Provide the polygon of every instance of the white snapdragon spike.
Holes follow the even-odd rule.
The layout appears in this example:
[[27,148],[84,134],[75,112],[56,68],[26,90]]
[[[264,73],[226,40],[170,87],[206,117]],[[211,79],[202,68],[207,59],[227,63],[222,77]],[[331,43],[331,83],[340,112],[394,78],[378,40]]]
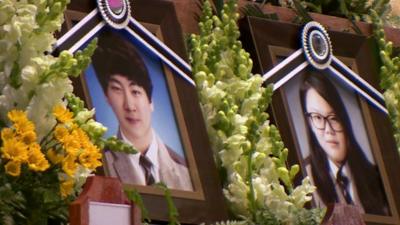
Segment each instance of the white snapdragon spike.
[[94,108],[91,110],[85,110],[78,112],[74,119],[78,124],[82,124],[89,120],[90,119],[95,115],[95,110]]
[[28,115],[32,121],[36,124],[36,128],[37,134],[39,139],[45,136],[51,130],[55,123],[55,121],[51,115],[53,107],[57,104],[61,104],[65,93],[71,93],[73,89],[72,83],[69,79],[65,78],[53,78],[50,82],[42,84],[35,89],[35,94],[30,101],[27,107]]
[[256,92],[254,93],[246,99],[244,100],[242,104],[240,113],[243,115],[248,115],[252,113],[253,109],[257,107],[260,99],[262,98],[261,92]]
[[300,208],[304,206],[304,204],[310,201],[311,201],[311,195],[316,189],[316,187],[311,184],[309,176],[302,180],[302,185],[299,186],[294,189],[290,196],[291,200],[296,207]]
[[238,160],[233,163],[231,167],[227,167],[228,171],[228,172],[233,173],[237,173],[242,177],[247,177],[248,171],[248,157],[246,156],[240,156]]
[[266,203],[269,207],[274,213],[276,217],[282,220],[284,220],[289,217],[290,212],[290,208],[294,205],[292,203],[288,201],[289,197],[286,192],[283,186],[277,183],[273,183],[270,185],[271,191],[271,192],[266,199]]
[[81,127],[83,130],[90,134],[93,134],[93,136],[97,136],[99,137],[103,136],[104,133],[107,132],[107,128],[100,123],[92,119],[91,119],[81,126]]
[[[225,186],[224,192],[234,213],[239,217],[252,215],[251,219],[256,219],[254,215],[269,215],[282,222],[293,221],[295,211],[305,202],[310,200],[307,183],[303,183],[301,189],[292,187],[291,180],[299,167],[286,168],[287,149],[284,148],[277,129],[267,121],[268,115],[264,113],[266,105],[270,102],[272,94],[272,88],[264,88],[261,76],[251,74],[253,63],[248,53],[242,49],[241,44],[237,39],[239,34],[236,24],[238,16],[234,11],[234,1],[230,0],[221,13],[221,19],[216,16],[211,15],[211,9],[207,1],[200,24],[200,36],[192,35],[191,44],[191,60],[202,109],[211,142],[217,161],[227,174],[227,178],[224,182]],[[251,171],[249,171],[249,163],[251,163]]]
[[267,155],[263,153],[259,152],[256,151],[252,156],[253,165],[256,169],[257,171],[264,166],[264,163],[267,157]]
[[279,182],[279,176],[276,170],[276,166],[275,165],[270,157],[266,157],[268,158],[265,158],[264,164],[262,168],[260,168],[259,175],[266,183],[270,184],[275,182]]
[[238,134],[244,136],[248,133],[248,126],[247,128],[246,123],[248,119],[248,117],[247,116],[243,116],[238,114],[235,114],[232,122],[234,127],[233,132],[234,134]]
[[262,177],[258,176],[258,177],[253,178],[253,185],[256,198],[256,201],[258,205],[263,205],[266,197],[268,197],[264,194],[268,192],[269,185]]
[[209,88],[206,88],[206,93],[205,91],[203,99],[208,99],[212,105],[213,104],[214,106],[218,106],[222,101],[225,97],[226,96],[226,92],[221,89],[221,88],[217,86],[213,86]]
[[233,173],[231,174],[230,174],[228,180],[229,178],[230,184],[223,191],[225,196],[229,201],[235,203],[231,205],[231,206],[235,212],[237,212],[241,215],[248,215],[248,204],[249,204],[247,196],[249,189],[249,188],[245,183],[243,179],[239,174]]
[[222,162],[222,166],[223,166],[226,168],[231,170],[234,162],[235,162],[239,160],[240,156],[243,152],[243,151],[242,147],[237,148],[232,150],[228,150],[224,149],[220,150],[219,155],[220,158]]

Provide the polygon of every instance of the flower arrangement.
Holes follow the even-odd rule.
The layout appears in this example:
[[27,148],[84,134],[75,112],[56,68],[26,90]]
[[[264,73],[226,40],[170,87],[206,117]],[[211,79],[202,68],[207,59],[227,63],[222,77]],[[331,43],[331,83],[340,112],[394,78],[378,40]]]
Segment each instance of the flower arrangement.
[[213,15],[209,2],[205,1],[203,7],[203,13],[200,19],[200,34],[191,36],[190,44],[191,48],[191,62],[202,108],[215,157],[223,178],[224,192],[233,213],[240,221],[230,221],[221,224],[319,224],[321,217],[321,211],[304,209],[304,204],[311,200],[311,194],[316,188],[310,184],[309,178],[305,178],[300,186],[294,187],[292,182],[299,170],[298,164],[287,168],[288,151],[281,140],[278,129],[267,120],[269,116],[265,111],[271,101],[272,87],[262,87],[262,76],[252,74],[252,61],[238,39],[239,35],[237,24],[238,15],[236,11],[237,5],[235,0],[228,0],[219,16]]
[[103,139],[102,135],[107,129],[93,120],[94,110],[89,110],[84,107],[83,102],[72,94],[73,88],[70,76],[77,76],[85,69],[96,46],[96,41],[89,44],[86,49],[73,55],[64,51],[57,57],[51,55],[52,45],[56,41],[53,34],[61,26],[63,19],[63,12],[69,0],[56,0],[48,1],[30,0],[26,1],[2,0],[0,4],[0,130],[1,134],[0,151],[0,224],[24,224],[45,225],[50,221],[60,221],[66,223],[68,215],[68,204],[75,199],[87,177],[101,164],[101,148],[106,147],[115,150],[133,152],[131,147],[123,144],[115,138]]
[[374,31],[374,35],[380,49],[379,53],[381,60],[382,64],[380,70],[380,87],[384,90],[383,94],[385,99],[385,101],[389,114],[394,132],[394,136],[396,143],[398,151],[400,152],[400,113],[399,109],[400,105],[400,94],[399,90],[400,84],[400,56],[394,54],[393,47],[393,43],[389,41],[386,41],[383,22],[377,13],[372,9],[370,13],[373,19]]

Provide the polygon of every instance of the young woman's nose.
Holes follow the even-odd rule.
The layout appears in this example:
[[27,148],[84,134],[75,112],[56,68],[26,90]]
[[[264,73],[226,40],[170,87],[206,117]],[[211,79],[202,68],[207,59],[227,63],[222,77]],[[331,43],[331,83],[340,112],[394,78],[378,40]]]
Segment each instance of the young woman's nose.
[[332,128],[330,123],[326,120],[325,121],[325,128],[324,132],[327,134],[335,134],[335,130]]
[[134,99],[130,92],[126,92],[125,90],[124,95],[124,97],[123,106],[126,111],[135,111],[136,109],[136,107]]

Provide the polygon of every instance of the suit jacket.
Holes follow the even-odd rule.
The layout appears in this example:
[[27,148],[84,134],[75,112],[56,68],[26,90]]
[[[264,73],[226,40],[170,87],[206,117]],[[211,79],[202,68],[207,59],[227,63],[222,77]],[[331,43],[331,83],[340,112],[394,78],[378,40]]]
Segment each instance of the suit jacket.
[[[191,180],[188,169],[185,164],[183,159],[167,147],[157,135],[156,139],[158,146],[158,158],[160,179],[168,188],[189,191],[193,191]],[[114,177],[118,177],[122,183],[129,184],[146,185],[143,174],[141,176],[142,170],[139,165],[132,164],[127,154],[125,153],[109,151],[105,150],[104,153],[105,160],[104,164],[107,175]]]

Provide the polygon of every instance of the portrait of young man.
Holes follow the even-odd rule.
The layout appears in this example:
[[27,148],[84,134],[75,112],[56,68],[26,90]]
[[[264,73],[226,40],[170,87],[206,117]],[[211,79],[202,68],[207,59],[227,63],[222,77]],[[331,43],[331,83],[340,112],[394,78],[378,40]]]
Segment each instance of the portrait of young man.
[[[118,33],[107,30],[99,35],[98,40],[98,46],[92,58],[92,64],[103,92],[106,99],[104,103],[110,106],[118,122],[118,127],[115,135],[120,139],[133,146],[138,150],[138,154],[129,154],[104,150],[105,166],[106,174],[114,177],[118,177],[123,184],[146,185],[152,185],[159,182],[164,183],[168,188],[178,190],[193,191],[193,188],[189,171],[184,157],[183,157],[165,143],[152,125],[153,114],[155,110],[154,102],[152,96],[154,87],[148,70],[137,48],[128,40]],[[167,120],[170,118],[163,118]]]
[[331,203],[342,203],[356,206],[362,213],[378,215],[390,215],[390,211],[379,171],[374,159],[362,115],[356,95],[345,86],[334,80],[331,74],[318,72],[310,69],[296,77],[286,84],[284,88],[296,134],[301,156],[303,169],[317,188],[313,198],[317,206],[324,207]]

